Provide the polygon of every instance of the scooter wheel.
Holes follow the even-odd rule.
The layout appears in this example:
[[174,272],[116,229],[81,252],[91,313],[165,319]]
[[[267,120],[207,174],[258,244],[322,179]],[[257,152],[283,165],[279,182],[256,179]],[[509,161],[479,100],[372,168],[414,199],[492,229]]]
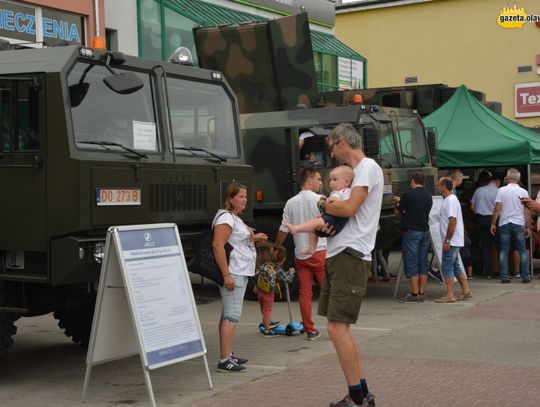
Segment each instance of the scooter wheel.
[[293,333],[293,329],[291,325],[287,325],[285,331],[287,336],[291,336]]

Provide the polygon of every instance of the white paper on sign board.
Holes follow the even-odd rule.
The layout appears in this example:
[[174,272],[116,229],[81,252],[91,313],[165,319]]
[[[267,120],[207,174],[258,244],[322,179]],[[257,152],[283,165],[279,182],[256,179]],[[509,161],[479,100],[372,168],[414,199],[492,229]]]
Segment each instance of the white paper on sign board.
[[148,150],[155,151],[157,147],[156,142],[156,123],[146,122],[133,121],[133,145],[134,149],[141,150]]

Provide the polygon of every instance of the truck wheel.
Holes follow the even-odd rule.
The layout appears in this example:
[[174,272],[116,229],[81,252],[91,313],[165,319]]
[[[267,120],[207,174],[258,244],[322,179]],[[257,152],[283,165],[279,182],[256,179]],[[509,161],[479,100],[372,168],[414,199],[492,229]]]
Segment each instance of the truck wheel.
[[75,342],[85,347],[88,346],[91,330],[93,320],[94,306],[93,304],[85,304],[81,305],[74,305],[56,309],[54,313],[54,318],[58,320],[58,326],[63,329],[66,336],[71,338]]
[[2,313],[0,313],[0,357],[4,356],[9,348],[13,346],[13,340],[11,337],[16,334],[17,328],[13,323],[20,317],[17,315]]

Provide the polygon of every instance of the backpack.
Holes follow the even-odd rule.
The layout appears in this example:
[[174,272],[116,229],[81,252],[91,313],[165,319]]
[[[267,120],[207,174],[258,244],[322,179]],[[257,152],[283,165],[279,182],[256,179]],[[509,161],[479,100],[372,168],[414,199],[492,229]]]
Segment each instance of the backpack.
[[268,293],[272,292],[276,289],[277,283],[277,269],[276,265],[270,262],[267,262],[260,266],[257,272],[257,288],[263,292]]

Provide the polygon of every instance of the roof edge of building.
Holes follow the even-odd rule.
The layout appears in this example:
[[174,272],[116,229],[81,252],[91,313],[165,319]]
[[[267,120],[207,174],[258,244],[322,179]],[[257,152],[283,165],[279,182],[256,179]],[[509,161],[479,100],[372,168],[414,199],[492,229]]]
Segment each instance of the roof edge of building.
[[342,14],[352,12],[369,10],[370,9],[386,8],[391,7],[404,6],[413,4],[431,2],[436,0],[369,0],[365,1],[361,1],[349,3],[343,3],[335,6],[336,14]]

